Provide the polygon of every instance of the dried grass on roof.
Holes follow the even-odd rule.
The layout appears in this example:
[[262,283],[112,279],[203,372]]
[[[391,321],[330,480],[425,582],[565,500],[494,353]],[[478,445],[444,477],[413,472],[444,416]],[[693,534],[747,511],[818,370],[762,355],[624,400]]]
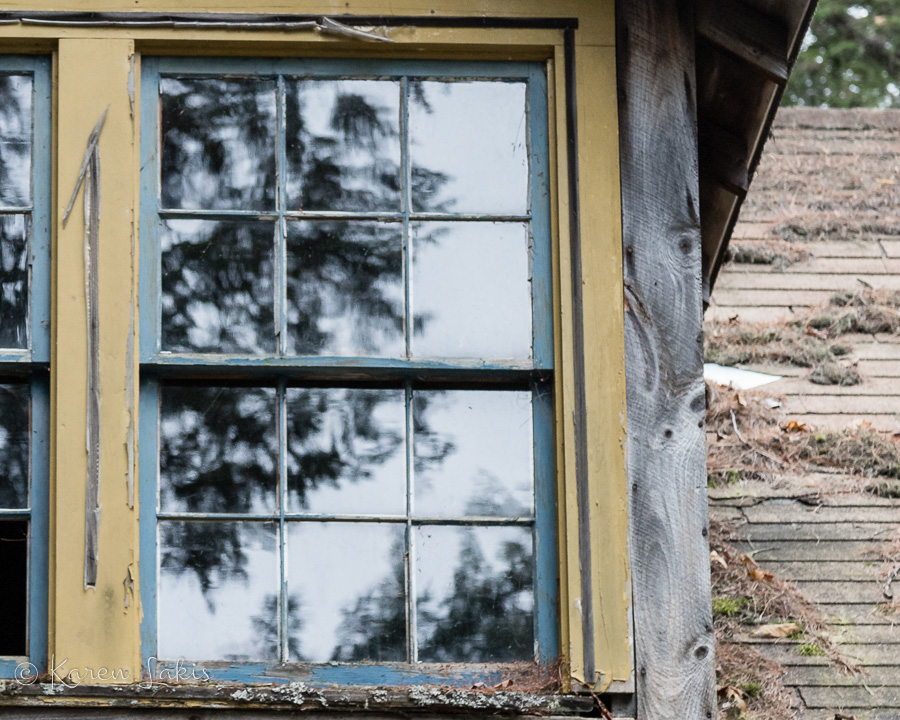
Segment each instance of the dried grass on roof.
[[857,477],[858,489],[884,494],[888,489],[878,490],[887,480],[900,479],[900,443],[864,426],[848,428],[838,432],[817,430],[789,420],[776,409],[770,408],[766,393],[737,391],[733,389],[709,386],[707,397],[707,430],[716,434],[716,441],[709,443],[707,453],[707,469],[709,482],[717,487],[743,480],[770,480],[780,475],[824,471],[836,471]]
[[[734,603],[718,603],[720,609],[729,608],[724,612],[714,612],[714,627],[716,640],[717,678],[721,715],[727,718],[744,716],[753,720],[781,720],[792,717],[790,695],[782,683],[783,668],[777,663],[764,657],[754,646],[739,641],[757,626],[773,623],[795,622],[803,633],[799,636],[807,645],[818,648],[838,665],[849,672],[857,671],[840,654],[827,632],[827,626],[813,604],[792,584],[776,577],[756,579],[748,572],[748,563],[753,564],[752,560],[738,552],[731,544],[731,533],[723,523],[710,521],[710,547],[717,555],[716,561],[710,563],[714,602],[729,599]],[[747,706],[745,716],[741,705]]]
[[813,308],[797,317],[777,323],[761,324],[721,321],[706,322],[705,361],[727,366],[757,364],[790,366],[811,369],[809,380],[817,385],[858,385],[862,380],[854,366],[851,347],[839,338],[849,334],[900,334],[900,293],[865,289],[858,292],[836,294],[827,304]]
[[769,239],[752,241],[732,240],[726,251],[725,261],[741,264],[772,266],[775,270],[782,270],[796,263],[808,261],[813,256],[805,246],[795,244],[778,239]]
[[851,115],[855,111],[821,110],[817,122],[800,124],[794,122],[791,109],[782,108],[753,181],[753,190],[748,196],[741,210],[741,221],[772,223],[771,236],[790,241],[816,242],[822,240],[857,239],[873,235],[900,235],[900,112],[882,111],[868,117],[877,125],[860,122]]

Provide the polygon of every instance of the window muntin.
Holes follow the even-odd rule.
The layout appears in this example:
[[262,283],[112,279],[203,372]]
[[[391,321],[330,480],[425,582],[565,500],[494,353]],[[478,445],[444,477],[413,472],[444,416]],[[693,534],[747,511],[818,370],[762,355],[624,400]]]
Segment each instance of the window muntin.
[[[142,264],[142,306],[160,310],[142,314],[142,376],[149,377],[142,389],[142,447],[160,447],[159,467],[142,454],[142,494],[158,475],[159,494],[142,495],[142,569],[152,562],[158,605],[144,616],[144,657],[280,662],[473,663],[553,658],[556,654],[555,553],[549,382],[552,367],[546,185],[546,103],[542,66],[504,64],[187,61],[144,61],[142,241],[161,262],[154,272]],[[492,138],[507,130],[509,149],[485,176],[483,193],[465,193],[480,177],[458,161],[460,211],[426,159],[460,150],[460,136],[479,121],[464,105],[489,105],[493,95],[519,97],[517,109],[482,113],[481,125]],[[426,465],[450,447],[459,472],[471,472],[479,457],[507,443],[478,482],[463,483],[461,495],[427,488],[443,479]],[[466,613],[454,579],[494,597],[494,613]],[[304,604],[296,591],[298,577],[336,579],[321,584],[331,597]],[[436,105],[455,116],[435,124],[448,138],[431,137],[412,120]],[[479,623],[501,640],[466,642],[466,624]],[[463,562],[433,567],[448,547],[477,570],[467,580]],[[224,98],[238,98],[247,138],[235,139],[235,109]],[[222,624],[237,628],[231,647],[222,642]],[[222,562],[198,569],[212,546]],[[190,106],[200,107],[212,122],[190,118]],[[433,415],[452,430],[432,430],[427,415]],[[516,448],[515,473],[501,471]],[[191,618],[172,623],[174,609]],[[446,329],[428,335],[431,321]],[[161,105],[161,128],[151,129]],[[315,541],[316,553],[297,552]],[[313,666],[319,678],[335,673]],[[484,263],[466,256],[482,250]]]
[[46,666],[47,629],[48,485],[48,409],[49,317],[50,101],[49,60],[38,57],[0,56],[0,552],[0,564],[4,569],[4,591],[0,605],[4,617],[0,643],[0,676],[10,676],[25,658],[38,670]]

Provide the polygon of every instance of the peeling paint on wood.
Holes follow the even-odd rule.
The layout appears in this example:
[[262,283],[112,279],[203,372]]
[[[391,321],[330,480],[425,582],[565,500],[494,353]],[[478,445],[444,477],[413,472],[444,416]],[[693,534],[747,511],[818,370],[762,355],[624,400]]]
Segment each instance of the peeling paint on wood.
[[129,608],[132,602],[135,588],[134,580],[130,566],[126,571],[126,576],[123,581],[124,591],[124,605],[125,609]]
[[324,35],[349,38],[357,40],[392,43],[392,39],[376,32],[358,29],[324,16],[309,20],[290,21],[273,18],[250,19],[239,17],[217,17],[213,15],[194,17],[176,14],[146,18],[122,17],[114,14],[103,17],[93,17],[90,13],[83,16],[25,16],[0,20],[0,24],[18,24],[36,26],[106,28],[137,28],[218,29],[304,31],[314,31]]
[[131,287],[128,334],[126,352],[126,380],[125,393],[126,411],[128,415],[128,426],[126,432],[126,444],[127,468],[126,472],[127,502],[129,508],[134,508],[134,481],[136,429],[135,422],[135,296],[134,290],[135,266],[135,235],[134,228],[132,228],[131,241]]
[[84,588],[96,587],[99,551],[100,495],[100,415],[99,298],[99,229],[101,206],[101,179],[99,139],[110,107],[106,107],[89,137],[83,163],[62,222],[65,228],[79,190],[83,188],[84,224],[84,262],[86,309],[88,330],[87,341],[88,370],[87,397],[86,447],[88,458],[85,513]]

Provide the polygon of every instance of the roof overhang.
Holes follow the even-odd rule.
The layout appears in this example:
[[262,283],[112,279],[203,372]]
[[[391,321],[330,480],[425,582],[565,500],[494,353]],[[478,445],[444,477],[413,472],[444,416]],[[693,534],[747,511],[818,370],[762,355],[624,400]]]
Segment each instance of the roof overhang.
[[697,0],[696,52],[700,197],[703,260],[704,302],[708,302],[709,295],[724,258],[729,239],[758,164],[791,70],[798,54],[816,5],[816,0]]

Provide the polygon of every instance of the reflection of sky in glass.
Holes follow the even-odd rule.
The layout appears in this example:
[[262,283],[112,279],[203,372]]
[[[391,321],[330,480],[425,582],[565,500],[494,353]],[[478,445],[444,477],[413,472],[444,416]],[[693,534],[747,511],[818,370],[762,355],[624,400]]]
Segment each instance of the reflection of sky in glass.
[[271,388],[251,388],[162,385],[160,389],[160,509],[164,512],[272,513],[277,510],[276,477],[277,448],[275,391]]
[[162,207],[193,209],[275,209],[275,81],[256,78],[161,78]]
[[400,211],[399,173],[400,159],[400,83],[394,80],[290,80],[286,82],[287,190],[289,211]]
[[193,352],[271,354],[275,352],[274,282],[274,223],[245,221],[223,222],[191,220],[167,220],[160,225],[161,264],[162,268],[161,335],[163,350]]
[[0,348],[27,348],[28,295],[28,247],[25,215],[15,214],[11,215],[0,215]]
[[30,387],[26,384],[0,385],[0,508],[9,509],[28,507],[29,442],[30,430]]
[[410,93],[409,124],[413,188],[413,210],[504,215],[525,214],[527,210],[528,163],[526,97],[526,85],[520,82],[456,82],[422,81],[411,83]]
[[533,656],[532,532],[529,528],[425,526],[414,530],[419,659],[423,662],[472,662],[530,660]]
[[32,123],[32,80],[31,76],[15,75],[0,75],[0,207],[23,207],[31,204]]
[[532,358],[532,304],[529,259],[529,234],[527,225],[515,223],[457,222],[435,223],[421,222],[412,224],[412,251],[413,259],[411,301],[415,329],[411,353],[417,357],[508,359],[526,360]]
[[[161,562],[158,591],[158,658],[174,660],[277,660],[277,645],[273,649],[272,640],[277,640],[277,613],[273,612],[272,599],[278,596],[278,550],[276,525],[269,523],[160,522],[160,552]],[[210,571],[211,560],[224,556],[225,561]],[[209,586],[204,590],[200,580],[208,573]]]
[[405,515],[406,505],[405,396],[404,390],[350,389],[311,389],[289,388],[287,394],[289,511],[322,514],[364,515],[381,514]]
[[288,595],[296,599],[300,620],[297,636],[300,658],[310,662],[353,659],[355,644],[368,648],[367,659],[386,661],[405,661],[405,600],[403,592],[403,526],[382,524],[316,523],[288,523],[289,558],[287,562]]
[[403,333],[404,301],[402,258],[402,225],[376,222],[342,221],[338,222],[292,222],[288,223],[287,292],[288,353],[302,355],[399,357],[405,353]]
[[[531,517],[533,509],[532,424],[531,393],[503,391],[419,391],[415,395],[416,425],[424,430],[415,435],[416,467],[414,502],[414,517],[459,517],[464,516]],[[420,448],[424,443],[427,453],[435,443],[451,445],[453,449],[439,462],[422,462]]]

